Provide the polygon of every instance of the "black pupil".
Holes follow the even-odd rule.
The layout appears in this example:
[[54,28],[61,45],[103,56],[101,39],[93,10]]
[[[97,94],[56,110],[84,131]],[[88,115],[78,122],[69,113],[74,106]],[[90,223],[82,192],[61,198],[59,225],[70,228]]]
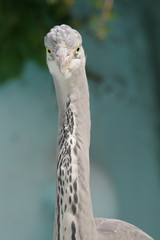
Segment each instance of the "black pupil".
[[78,47],[77,50],[77,52],[81,49]]
[[48,53],[51,54],[51,50],[49,49],[48,48]]

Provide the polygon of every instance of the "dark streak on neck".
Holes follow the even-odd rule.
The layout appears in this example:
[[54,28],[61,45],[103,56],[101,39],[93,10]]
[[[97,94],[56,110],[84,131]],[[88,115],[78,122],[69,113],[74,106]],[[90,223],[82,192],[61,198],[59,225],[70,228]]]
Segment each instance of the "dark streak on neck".
[[[74,182],[72,186],[72,168],[71,164],[72,162],[71,151],[71,147],[72,143],[73,142],[69,141],[69,137],[73,134],[74,126],[74,120],[73,113],[70,107],[71,101],[70,97],[68,97],[68,102],[67,100],[65,112],[63,118],[63,122],[62,126],[60,130],[60,138],[58,144],[59,149],[59,153],[57,165],[57,196],[57,220],[56,218],[57,224],[57,228],[58,240],[62,239],[62,236],[60,236],[61,222],[61,214],[63,219],[64,212],[66,211],[67,207],[67,205],[63,203],[63,198],[66,193],[64,186],[70,184],[71,188],[76,189],[75,186],[78,183]],[[76,196],[74,197],[74,201],[72,204],[70,200],[70,202],[73,215],[77,214],[76,213],[76,205],[78,202],[78,197]],[[64,170],[62,169],[65,169],[65,177],[64,174]],[[63,207],[64,204],[64,209]]]

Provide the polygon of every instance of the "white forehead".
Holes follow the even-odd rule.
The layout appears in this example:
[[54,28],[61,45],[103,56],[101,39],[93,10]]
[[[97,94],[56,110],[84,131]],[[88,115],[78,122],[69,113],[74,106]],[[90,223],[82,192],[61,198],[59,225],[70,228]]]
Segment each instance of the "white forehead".
[[60,45],[64,45],[69,48],[75,48],[80,45],[82,45],[82,38],[78,31],[75,31],[77,30],[71,28],[70,26],[63,24],[64,25],[56,26],[50,30],[50,32],[46,35],[44,39],[45,47],[51,48],[51,49],[59,46]]

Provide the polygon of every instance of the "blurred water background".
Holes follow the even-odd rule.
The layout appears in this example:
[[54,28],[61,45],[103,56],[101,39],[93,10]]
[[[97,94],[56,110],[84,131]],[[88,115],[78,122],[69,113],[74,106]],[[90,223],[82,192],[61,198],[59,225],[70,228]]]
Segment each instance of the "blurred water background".
[[83,44],[87,58],[87,74],[89,80],[92,124],[90,156],[91,164],[91,187],[94,215],[102,217],[119,218],[134,224],[145,231],[157,240],[160,236],[160,118],[160,24],[160,2],[147,0],[137,1],[89,0],[49,0],[15,1],[8,0],[0,2],[0,99],[0,240],[45,240],[52,240],[55,195],[56,153],[57,119],[57,103],[52,78],[49,73],[45,61],[45,49],[43,45],[43,37],[54,25],[65,23],[77,28],[83,36]]

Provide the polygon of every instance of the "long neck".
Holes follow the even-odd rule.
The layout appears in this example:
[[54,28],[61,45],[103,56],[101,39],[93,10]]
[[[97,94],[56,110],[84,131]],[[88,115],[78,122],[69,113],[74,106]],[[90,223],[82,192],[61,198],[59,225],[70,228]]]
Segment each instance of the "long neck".
[[[90,119],[89,98],[88,85],[86,77],[85,70],[82,69],[77,75],[76,80],[73,75],[71,79],[67,79],[66,86],[66,92],[62,91],[62,86],[58,79],[55,79],[55,84],[59,110],[59,123],[58,144],[57,167],[57,198],[55,216],[55,220],[54,239],[57,240],[84,240],[84,239],[88,240],[95,239],[96,235],[95,224],[92,211],[92,207],[90,193],[90,175],[89,156],[90,134]],[[73,91],[73,80],[76,85]]]

